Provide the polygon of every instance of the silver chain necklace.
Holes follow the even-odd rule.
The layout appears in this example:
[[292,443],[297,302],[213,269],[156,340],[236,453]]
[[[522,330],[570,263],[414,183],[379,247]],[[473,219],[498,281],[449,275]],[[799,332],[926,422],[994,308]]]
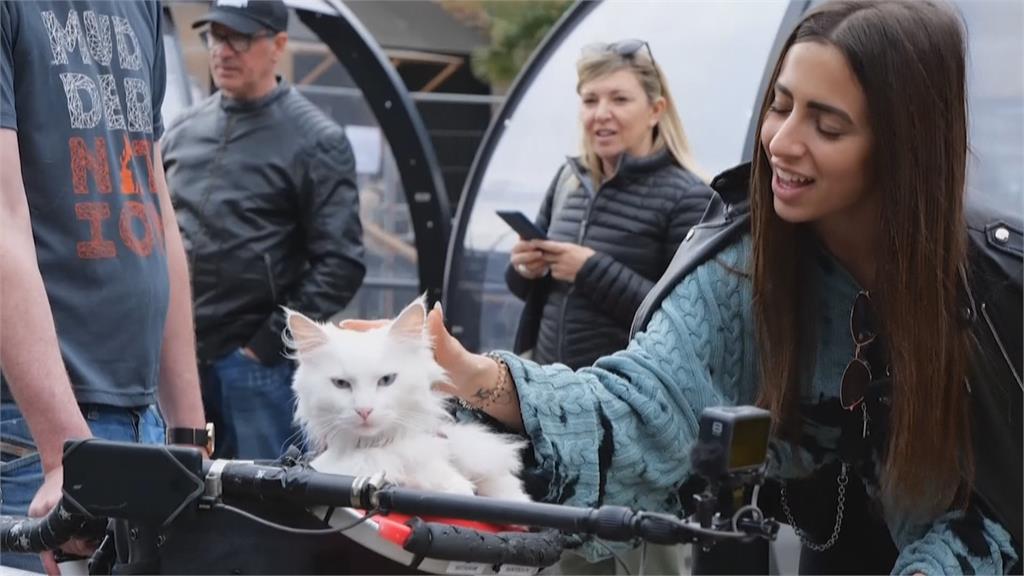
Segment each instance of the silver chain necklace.
[[847,465],[844,461],[837,481],[838,485],[836,515],[835,523],[831,535],[825,543],[820,544],[809,541],[806,535],[797,525],[791,513],[786,497],[786,483],[782,481],[781,492],[781,506],[790,525],[803,544],[812,550],[822,552],[831,548],[837,541],[841,530],[844,514],[846,486],[848,482]]

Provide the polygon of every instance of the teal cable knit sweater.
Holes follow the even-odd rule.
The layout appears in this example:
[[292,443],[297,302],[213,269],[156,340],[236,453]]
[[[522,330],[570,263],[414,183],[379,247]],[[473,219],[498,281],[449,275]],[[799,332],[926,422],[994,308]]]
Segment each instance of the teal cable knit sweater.
[[[626,350],[603,358],[590,367],[574,372],[562,365],[541,366],[504,353],[518,391],[525,428],[531,440],[541,474],[551,479],[546,500],[580,506],[615,504],[643,510],[678,512],[681,508],[677,489],[690,475],[689,449],[697,434],[699,414],[707,406],[755,403],[758,384],[758,369],[748,269],[750,238],[735,244],[693,271],[670,293],[643,333],[637,334]],[[971,545],[962,541],[964,512],[956,511],[928,522],[913,521],[885,509],[886,522],[900,552],[893,574],[950,574],[972,570],[978,574],[1004,573],[1017,559],[1006,530],[978,513]],[[849,331],[850,307],[859,289],[853,279],[832,257],[822,256],[818,266],[822,284],[818,330],[819,348],[810,385],[805,387],[801,405],[837,402],[842,374],[855,349]],[[770,476],[783,479],[805,477],[821,466],[836,462],[839,428],[804,419],[805,438],[811,438],[814,446],[803,444],[795,451],[780,443],[773,443]],[[597,546],[585,550],[592,561],[602,555]],[[879,487],[867,485],[869,495],[877,496]]]

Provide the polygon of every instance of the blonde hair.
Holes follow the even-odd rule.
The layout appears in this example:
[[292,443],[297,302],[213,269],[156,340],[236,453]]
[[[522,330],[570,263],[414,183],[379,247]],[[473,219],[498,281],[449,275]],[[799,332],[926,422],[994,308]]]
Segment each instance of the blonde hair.
[[[707,177],[697,164],[694,158],[673,98],[660,68],[652,59],[647,49],[643,48],[634,53],[624,56],[611,49],[584,55],[577,63],[577,94],[585,83],[627,69],[636,76],[650,104],[663,97],[665,108],[654,130],[652,153],[666,147],[679,165],[707,182]],[[582,149],[584,162],[590,171],[596,187],[606,178],[601,160],[591,149],[586,134],[582,133]]]

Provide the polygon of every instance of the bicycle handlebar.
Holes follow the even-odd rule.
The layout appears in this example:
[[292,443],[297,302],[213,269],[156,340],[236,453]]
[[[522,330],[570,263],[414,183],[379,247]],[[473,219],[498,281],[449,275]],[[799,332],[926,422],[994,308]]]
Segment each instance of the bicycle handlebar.
[[[349,476],[320,473],[304,466],[261,465],[250,462],[220,460],[203,462],[191,470],[181,468],[191,481],[203,482],[202,495],[187,497],[181,509],[215,504],[225,497],[237,500],[277,501],[296,505],[360,508],[382,514],[393,512],[414,516],[454,518],[509,525],[520,525],[550,529],[544,533],[508,532],[495,534],[414,519],[406,524],[413,529],[403,545],[409,553],[441,559],[545,566],[555,561],[570,538],[552,531],[593,536],[612,541],[629,541],[639,538],[653,543],[670,544],[691,542],[742,541],[773,537],[778,526],[771,520],[740,524],[740,531],[713,530],[668,514],[641,512],[618,506],[588,508],[448,494],[400,487],[386,482],[382,476]],[[98,502],[93,508],[79,494],[74,503],[85,515],[69,513],[64,501],[43,519],[0,517],[0,552],[37,552],[55,548],[88,530],[93,531],[108,517],[142,523],[152,522],[152,518],[135,518],[132,504],[114,511]],[[126,462],[117,471],[105,466],[88,470],[90,482],[126,482],[124,475],[135,469]],[[118,450],[117,444],[88,439],[92,450]]]
[[286,468],[259,465],[246,462],[216,461],[204,464],[204,469],[220,476],[219,482],[225,496],[285,500],[295,504],[337,506],[377,510],[383,513],[396,512],[407,515],[457,518],[495,524],[520,525],[548,528],[570,533],[591,535],[610,541],[628,541],[638,538],[657,544],[674,544],[703,540],[743,540],[774,536],[757,530],[738,532],[707,529],[668,514],[634,511],[626,507],[606,505],[595,509],[534,502],[522,502],[492,498],[451,494],[400,487],[384,482],[382,477],[360,477],[326,474],[300,467]]

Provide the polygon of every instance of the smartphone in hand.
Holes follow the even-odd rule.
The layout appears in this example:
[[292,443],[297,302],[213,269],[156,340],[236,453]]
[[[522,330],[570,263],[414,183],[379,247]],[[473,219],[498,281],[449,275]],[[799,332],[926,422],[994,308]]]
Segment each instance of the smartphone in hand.
[[504,220],[522,239],[529,240],[546,239],[546,233],[539,228],[527,217],[523,213],[518,211],[499,210],[495,213]]

